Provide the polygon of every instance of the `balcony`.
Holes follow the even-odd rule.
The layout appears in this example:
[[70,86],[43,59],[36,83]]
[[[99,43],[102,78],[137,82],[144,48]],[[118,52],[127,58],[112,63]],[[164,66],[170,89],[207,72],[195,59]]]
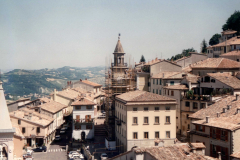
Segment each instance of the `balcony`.
[[115,66],[122,67],[127,67],[127,63],[121,64],[116,64],[116,66],[113,62],[111,65],[111,67],[115,67],[113,66],[117,67]]
[[195,130],[192,130],[188,133],[192,134],[205,137],[209,138],[210,136],[207,134],[199,132]]
[[91,119],[72,119],[74,120],[74,124],[81,124],[86,123],[84,124],[89,123],[94,123],[94,118],[89,118]]

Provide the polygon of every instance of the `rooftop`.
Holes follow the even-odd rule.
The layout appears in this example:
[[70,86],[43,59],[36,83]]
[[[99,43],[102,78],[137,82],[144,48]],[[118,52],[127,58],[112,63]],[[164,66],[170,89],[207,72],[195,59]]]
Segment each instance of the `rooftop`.
[[82,80],[83,83],[90,85],[94,87],[101,87],[102,85],[96,83],[86,80]]
[[186,76],[186,80],[192,83],[198,83],[199,79],[199,76],[194,76],[192,77]]
[[[10,117],[15,117],[15,118],[27,121],[31,123],[34,123],[39,125],[46,126],[50,124],[54,119],[46,115],[42,114],[39,113],[34,111],[35,110],[31,110],[27,108],[22,108],[18,110],[13,112],[10,112]],[[31,118],[32,119],[27,119],[26,116],[27,118],[30,114]]]
[[220,55],[220,57],[231,56],[240,56],[240,51],[238,50],[233,50],[233,51],[223,54]]
[[240,68],[240,64],[239,62],[224,58],[208,58],[208,59],[201,61],[198,62],[192,65],[191,64],[191,68],[219,68],[224,68],[228,69],[235,68]]
[[207,73],[208,76],[209,74],[209,76],[214,78],[223,83],[235,89],[240,89],[240,80],[237,78],[228,73]]
[[162,87],[166,89],[177,90],[188,90],[189,88],[185,86],[187,85],[171,85],[169,86]]
[[124,53],[124,51],[122,45],[120,41],[120,35],[118,38],[118,41],[115,48],[114,53]]
[[66,106],[62,104],[47,98],[40,98],[40,101],[46,102],[44,104],[37,106],[40,107],[41,107],[41,109],[48,111],[52,113],[55,113],[67,107],[68,106]]
[[176,101],[177,100],[168,97],[152,93],[149,92],[136,90],[137,91],[132,91],[125,93],[122,94],[117,96],[116,98],[120,99],[127,102],[141,102],[140,104],[151,102],[173,102],[175,105]]
[[71,105],[75,106],[76,105],[95,105],[95,103],[85,98],[82,98],[82,97],[74,101]]
[[[190,118],[199,119],[204,119],[207,117],[205,116],[213,117],[217,117],[217,113],[220,113],[220,116],[227,117],[235,114],[238,107],[240,108],[240,100],[236,100],[236,96],[225,96],[227,97],[223,98],[215,103],[211,105],[206,108],[200,110],[196,112],[189,116]],[[223,108],[228,108],[228,106],[232,106],[231,107],[226,113],[223,113]]]
[[230,157],[240,158],[240,150],[236,152],[235,152],[229,156],[232,156]]
[[221,33],[225,35],[230,34],[234,34],[238,32],[236,31],[231,29],[227,29],[229,30],[226,30],[222,32]]
[[214,47],[222,47],[227,46],[240,44],[240,37],[238,36],[234,36],[236,37],[233,37],[225,41],[218,44],[211,46]]
[[69,98],[70,99],[74,99],[78,97],[81,93],[78,92],[72,89],[65,89],[65,90],[57,92],[57,95],[59,95],[63,97]]

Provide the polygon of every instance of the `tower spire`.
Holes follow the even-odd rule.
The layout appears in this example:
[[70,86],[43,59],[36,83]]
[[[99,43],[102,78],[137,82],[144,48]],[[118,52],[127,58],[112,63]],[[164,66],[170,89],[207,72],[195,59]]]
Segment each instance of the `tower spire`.
[[120,38],[121,34],[119,32],[118,40],[120,40]]

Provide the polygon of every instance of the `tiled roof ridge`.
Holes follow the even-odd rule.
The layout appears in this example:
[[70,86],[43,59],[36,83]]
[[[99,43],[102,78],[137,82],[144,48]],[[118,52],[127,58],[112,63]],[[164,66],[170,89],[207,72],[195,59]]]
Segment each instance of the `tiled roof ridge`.
[[223,59],[222,57],[220,61],[217,65],[217,67],[220,65],[223,60]]

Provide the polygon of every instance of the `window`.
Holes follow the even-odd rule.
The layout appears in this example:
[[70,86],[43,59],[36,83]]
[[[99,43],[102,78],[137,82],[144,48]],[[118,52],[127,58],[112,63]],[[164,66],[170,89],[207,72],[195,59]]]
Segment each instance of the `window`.
[[159,95],[161,95],[161,90],[159,90]]
[[174,81],[170,81],[170,85],[174,85]]
[[80,120],[80,115],[76,115],[76,119],[78,123]]
[[189,119],[189,114],[188,115],[187,113],[186,118]]
[[166,138],[170,138],[170,131],[166,131]]
[[210,82],[210,77],[209,76],[205,76],[204,81],[205,82]]
[[237,59],[237,62],[239,62],[239,59]]
[[148,139],[148,132],[144,132],[144,138],[147,139]]
[[166,110],[170,110],[170,106],[166,106],[165,108]]
[[162,83],[160,78],[159,82],[160,80],[159,84],[161,85]]
[[155,124],[159,124],[159,117],[157,117],[159,116],[155,117]]
[[133,139],[138,139],[138,135],[137,132],[133,132]]
[[133,124],[137,124],[137,117],[133,117]]
[[197,102],[193,102],[193,109],[198,109],[198,103]]
[[170,123],[170,116],[166,116],[166,123]]
[[92,109],[92,106],[87,106],[87,109]]
[[155,107],[155,111],[159,111],[159,107]]
[[75,106],[75,110],[81,110],[81,106]]
[[148,107],[144,107],[144,111],[148,111]]
[[81,125],[75,125],[75,129],[77,130],[81,129]]
[[37,127],[37,133],[40,133],[40,127]]
[[215,83],[215,79],[211,79],[211,82],[214,83]]
[[22,127],[22,133],[25,133],[25,127]]
[[133,111],[137,111],[137,108],[133,108]]
[[148,117],[144,117],[144,124],[148,124]]
[[21,120],[18,120],[18,124],[21,125]]
[[168,91],[168,96],[169,94],[169,89]]
[[155,132],[155,138],[159,138],[159,132]]
[[158,79],[156,79],[156,85],[158,85]]
[[86,125],[86,129],[92,129],[92,125]]
[[91,118],[91,115],[87,115],[86,114],[85,119],[86,122],[90,122]]
[[155,79],[153,79],[153,84],[155,84]]
[[186,101],[185,104],[186,107],[189,107],[190,106],[190,102]]
[[190,129],[190,125],[188,123],[188,129]]
[[156,94],[158,94],[158,89],[156,89]]
[[174,91],[171,91],[171,96],[174,96]]
[[153,88],[153,93],[155,93],[154,90]]

